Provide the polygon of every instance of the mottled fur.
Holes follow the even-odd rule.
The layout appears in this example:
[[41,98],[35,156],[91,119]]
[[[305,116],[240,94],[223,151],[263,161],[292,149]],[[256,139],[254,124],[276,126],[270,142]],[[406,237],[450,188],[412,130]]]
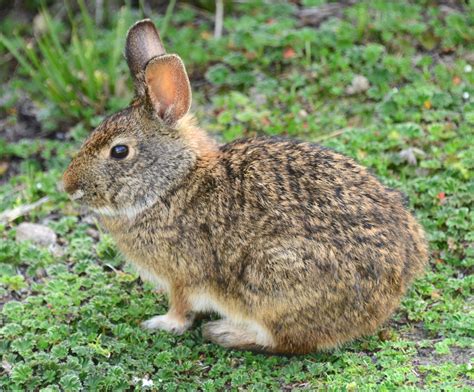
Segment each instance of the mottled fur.
[[[159,119],[148,96],[137,92],[137,97],[132,106],[108,118],[89,138],[64,175],[65,189],[72,194],[83,191],[81,201],[102,214],[100,219],[113,236],[122,252],[147,277],[169,293],[170,309],[167,315],[147,321],[144,327],[159,328],[179,333],[191,326],[196,312],[215,311],[224,319],[204,325],[204,333],[207,338],[223,346],[279,353],[304,353],[333,347],[349,340],[371,333],[391,315],[413,278],[421,273],[427,260],[427,250],[422,229],[404,206],[402,194],[385,187],[365,169],[349,158],[315,144],[272,138],[243,139],[220,147],[195,125],[193,118],[188,114],[171,123],[168,119]],[[115,161],[106,155],[117,139],[126,139],[134,152],[123,161]]]

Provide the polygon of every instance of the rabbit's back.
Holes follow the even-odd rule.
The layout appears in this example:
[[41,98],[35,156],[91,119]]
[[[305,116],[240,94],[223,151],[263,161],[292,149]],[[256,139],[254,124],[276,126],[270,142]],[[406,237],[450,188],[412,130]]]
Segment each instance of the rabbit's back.
[[[223,146],[216,164],[204,169],[199,192],[194,196],[198,206],[203,208],[198,215],[205,218],[207,224],[199,226],[210,231],[211,238],[229,244],[245,239],[250,242],[258,238],[279,238],[291,241],[296,238],[316,244],[319,248],[349,257],[356,264],[357,256],[377,255],[378,265],[382,263],[381,257],[388,257],[406,248],[403,258],[391,264],[402,264],[406,273],[415,272],[426,261],[410,263],[411,256],[425,256],[426,245],[422,233],[414,219],[404,206],[404,197],[402,193],[385,187],[367,170],[348,157],[314,144],[269,138],[256,138],[239,141]],[[367,264],[361,259],[360,265]]]
[[319,348],[336,344],[349,338],[370,332],[392,312],[410,282],[422,269],[428,257],[422,231],[412,216],[404,207],[402,194],[385,187],[365,169],[349,158],[317,145],[277,139],[258,138],[238,141],[222,147],[219,158],[202,172],[197,192],[192,199],[202,242],[208,241],[209,259],[206,264],[213,291],[234,299],[247,309],[260,313],[261,321],[273,331],[281,330],[280,338],[293,341],[300,335],[305,348],[308,344],[308,331],[313,331]]

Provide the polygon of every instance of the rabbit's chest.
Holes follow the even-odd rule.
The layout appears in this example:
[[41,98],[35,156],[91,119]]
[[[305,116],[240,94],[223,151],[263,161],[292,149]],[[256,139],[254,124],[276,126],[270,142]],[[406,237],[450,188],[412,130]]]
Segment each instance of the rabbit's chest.
[[171,279],[181,274],[184,268],[188,273],[200,272],[193,260],[202,258],[202,247],[194,239],[193,231],[182,224],[178,224],[173,220],[164,221],[160,216],[155,215],[139,221],[134,225],[106,225],[120,250],[130,262],[137,266],[138,271],[145,280],[151,281],[162,287],[168,286],[163,277]]
[[134,267],[140,276],[142,280],[154,284],[156,288],[164,292],[169,293],[170,287],[170,278],[175,272],[170,261],[174,256],[170,254],[168,245],[154,241],[152,242],[141,239],[130,240],[130,236],[123,237],[119,236],[116,239],[118,247],[125,257]]
[[155,268],[165,269],[173,263],[169,263],[178,256],[180,245],[179,233],[175,230],[167,229],[156,225],[151,226],[145,225],[130,226],[125,228],[121,227],[109,229],[117,244],[122,253],[135,264],[142,266],[142,268]]
[[131,258],[142,264],[148,264],[151,262],[156,265],[159,260],[166,260],[174,257],[173,247],[169,244],[177,242],[171,238],[164,238],[156,234],[156,232],[138,231],[134,234],[132,231],[123,235],[117,236],[117,243],[120,249]]
[[145,265],[136,263],[133,263],[136,271],[137,271],[143,281],[149,282],[155,285],[156,289],[162,292],[169,293],[170,291],[170,281],[165,277],[160,275],[150,266]]

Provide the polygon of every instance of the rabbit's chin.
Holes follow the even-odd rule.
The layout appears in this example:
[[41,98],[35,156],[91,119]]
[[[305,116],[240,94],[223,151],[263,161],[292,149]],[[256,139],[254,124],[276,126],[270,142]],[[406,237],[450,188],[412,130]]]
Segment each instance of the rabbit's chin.
[[124,217],[130,219],[134,219],[140,214],[151,207],[154,203],[148,201],[148,202],[137,203],[136,205],[127,206],[120,208],[114,208],[109,206],[95,207],[88,207],[93,211],[98,214],[106,217],[115,218]]

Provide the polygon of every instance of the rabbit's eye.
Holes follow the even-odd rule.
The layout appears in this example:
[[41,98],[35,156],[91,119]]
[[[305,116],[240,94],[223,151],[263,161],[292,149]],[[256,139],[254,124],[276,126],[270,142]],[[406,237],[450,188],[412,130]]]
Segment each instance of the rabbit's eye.
[[111,148],[111,157],[115,159],[123,159],[127,157],[129,152],[129,148],[125,145],[117,145]]

